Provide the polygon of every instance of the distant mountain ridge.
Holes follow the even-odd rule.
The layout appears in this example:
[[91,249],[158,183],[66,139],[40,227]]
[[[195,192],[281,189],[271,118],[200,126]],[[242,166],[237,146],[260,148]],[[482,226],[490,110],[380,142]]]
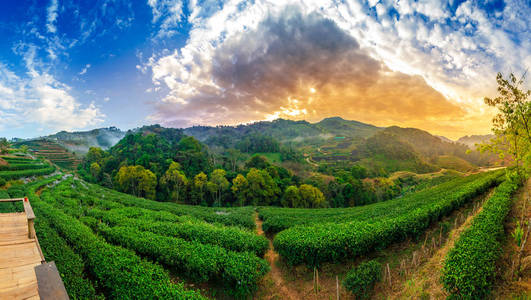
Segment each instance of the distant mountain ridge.
[[120,141],[127,133],[115,127],[109,127],[107,128],[100,128],[87,131],[72,132],[62,131],[51,135],[24,140],[18,139],[18,143],[34,141],[49,141],[54,142],[67,149],[68,151],[82,154],[87,153],[90,147],[99,147],[103,149],[108,149]]
[[495,137],[496,136],[492,134],[488,134],[486,135],[468,135],[460,138],[456,141],[459,143],[466,145],[472,149],[476,149],[476,144],[479,144],[484,143],[489,141]]
[[437,136],[416,128],[402,128],[397,126],[381,127],[353,120],[346,120],[340,117],[330,117],[314,123],[303,120],[297,121],[282,119],[230,126],[195,126],[182,129],[175,128],[175,132],[159,125],[144,126],[126,131],[123,131],[116,127],[100,128],[87,131],[70,132],[62,131],[48,136],[18,141],[45,140],[51,140],[65,147],[68,151],[83,154],[87,152],[90,147],[99,147],[103,149],[108,149],[115,145],[129,133],[143,132],[147,133],[187,135],[192,136],[211,147],[219,146],[232,147],[235,145],[228,145],[227,139],[235,143],[242,137],[254,134],[268,135],[282,142],[300,142],[307,139],[350,138],[354,140],[361,140],[369,138],[382,131],[402,136],[402,140],[412,145],[419,144],[433,144],[439,141],[450,144],[459,143],[474,149],[476,143],[488,141],[494,135],[473,135],[461,137],[457,141],[453,141],[443,136]]

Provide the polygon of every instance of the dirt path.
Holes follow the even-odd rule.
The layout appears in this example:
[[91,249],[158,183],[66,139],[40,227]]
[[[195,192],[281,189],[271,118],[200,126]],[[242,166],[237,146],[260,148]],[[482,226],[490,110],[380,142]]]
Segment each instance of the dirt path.
[[493,291],[494,298],[499,299],[516,298],[527,299],[531,298],[531,234],[522,252],[522,263],[523,267],[518,276],[513,276],[513,261],[517,260],[519,249],[511,235],[514,231],[518,220],[531,220],[531,203],[530,201],[531,177],[526,183],[514,196],[515,201],[507,219],[505,225],[505,233],[506,239],[503,245],[503,254],[501,258],[498,262],[498,274]]
[[433,255],[421,268],[416,271],[406,283],[403,290],[393,298],[406,299],[423,299],[427,296],[431,299],[445,299],[448,295],[445,291],[440,281],[444,262],[447,254],[453,247],[462,232],[470,226],[474,217],[481,212],[482,208],[480,207],[476,212],[468,216],[464,223],[451,231],[443,246],[436,251]]
[[[264,279],[266,285],[272,285],[268,290],[266,295],[260,295],[260,293],[254,298],[261,299],[294,299],[292,300],[304,299],[297,291],[290,288],[283,278],[281,269],[277,265],[279,259],[279,255],[273,249],[272,239],[268,239],[269,241],[269,249],[266,253],[264,258],[269,262],[271,269]],[[262,228],[262,221],[258,217],[258,212],[255,215],[255,221],[257,229],[259,235],[266,236]]]

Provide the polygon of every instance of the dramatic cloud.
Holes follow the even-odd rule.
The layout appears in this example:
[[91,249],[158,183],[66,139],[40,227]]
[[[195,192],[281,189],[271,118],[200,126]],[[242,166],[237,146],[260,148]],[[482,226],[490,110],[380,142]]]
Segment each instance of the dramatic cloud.
[[254,3],[231,1],[214,10],[190,4],[188,20],[193,26],[186,46],[169,54],[167,50],[153,57],[145,67],[151,68],[155,87],[150,90],[161,96],[151,120],[175,126],[187,126],[193,124],[229,124],[282,117],[316,120],[333,114],[383,125],[417,126],[454,137],[472,126],[486,133],[492,113],[482,102],[483,97],[495,93],[494,77],[497,71],[522,73],[531,63],[531,31],[525,16],[530,14],[529,8],[516,1],[507,1],[504,6],[486,10],[473,0],[460,3],[433,1],[371,1],[364,3],[353,1],[339,3],[330,1],[291,0],[284,7],[265,1]]
[[303,14],[298,7],[292,6],[279,13],[268,15],[252,29],[243,30],[225,39],[215,47],[187,47],[170,55],[151,60],[154,84],[166,86],[168,93],[157,105],[157,113],[151,116],[153,120],[175,126],[188,126],[194,124],[231,124],[282,117],[296,119],[318,120],[324,117],[338,115],[358,120],[388,125],[402,121],[425,120],[431,118],[462,118],[465,112],[432,88],[419,76],[412,76],[389,70],[382,62],[371,57],[353,37],[338,27],[335,22],[317,13]]

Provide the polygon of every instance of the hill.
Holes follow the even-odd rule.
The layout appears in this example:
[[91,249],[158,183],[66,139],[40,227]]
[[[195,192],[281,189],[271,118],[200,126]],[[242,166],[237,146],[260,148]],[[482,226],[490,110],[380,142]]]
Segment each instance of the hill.
[[372,125],[354,121],[345,120],[339,117],[333,117],[324,119],[317,123],[310,123],[306,121],[295,121],[282,119],[278,119],[273,121],[263,121],[245,125],[231,126],[219,126],[215,127],[203,126],[196,126],[184,129],[184,133],[194,137],[210,146],[221,146],[226,147],[233,146],[246,137],[250,135],[267,135],[281,142],[300,142],[306,140],[324,140],[338,136],[354,138],[366,138],[371,136],[382,129]]
[[14,144],[17,147],[23,146],[27,146],[30,152],[39,157],[42,157],[47,159],[58,166],[65,169],[72,170],[76,169],[80,161],[80,157],[77,157],[75,153],[71,152],[61,144],[56,141],[51,140],[47,139],[36,139],[33,140],[18,142]]
[[44,137],[43,139],[56,142],[71,152],[74,152],[83,154],[87,153],[90,147],[98,147],[104,149],[108,149],[114,145],[125,136],[126,133],[115,127],[110,127],[108,128],[101,128],[88,131],[72,132],[62,131],[55,134]]
[[460,143],[466,145],[472,149],[475,149],[477,143],[478,144],[482,143],[487,142],[496,136],[489,134],[487,135],[471,135],[462,137],[457,140],[457,143]]

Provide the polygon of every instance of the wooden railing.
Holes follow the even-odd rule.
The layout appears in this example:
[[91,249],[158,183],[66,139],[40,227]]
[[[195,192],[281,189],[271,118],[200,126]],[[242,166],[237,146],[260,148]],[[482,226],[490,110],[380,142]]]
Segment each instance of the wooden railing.
[[46,262],[36,235],[34,225],[35,215],[32,208],[28,198],[26,197],[24,198],[1,199],[0,198],[0,202],[11,202],[22,201],[25,214],[26,214],[28,222],[28,238],[30,239],[34,239],[36,243],[41,259],[41,262],[44,263]]

